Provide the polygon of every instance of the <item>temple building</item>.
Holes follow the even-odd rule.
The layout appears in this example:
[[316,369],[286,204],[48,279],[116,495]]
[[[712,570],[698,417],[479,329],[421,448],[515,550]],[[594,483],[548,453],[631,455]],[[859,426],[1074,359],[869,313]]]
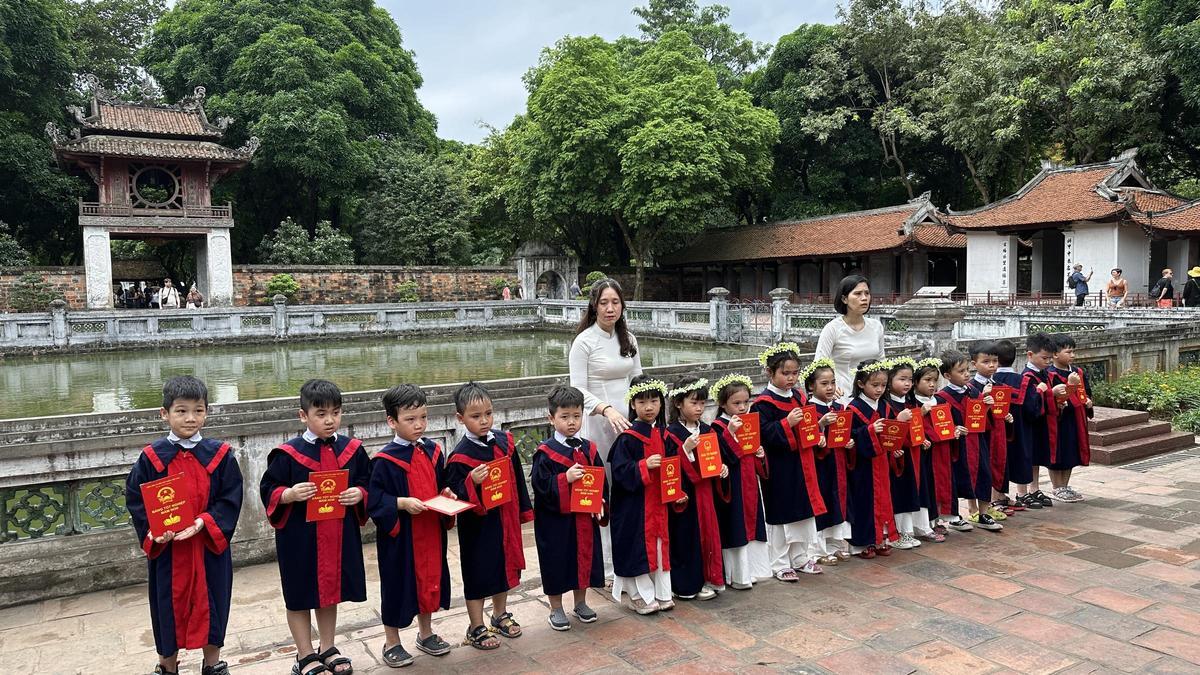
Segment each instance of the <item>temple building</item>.
[[89,110],[69,106],[79,126],[67,136],[52,122],[46,128],[61,166],[86,173],[96,185],[92,200],[79,202],[79,221],[82,229],[88,308],[109,308],[113,306],[111,239],[129,239],[160,243],[167,240],[189,240],[194,242],[197,263],[196,284],[210,306],[232,305],[233,289],[230,231],[234,224],[231,204],[213,205],[211,189],[220,178],[248,164],[259,144],[254,137],[236,150],[219,143],[231,120],[225,117],[210,124],[203,107],[205,91],[201,86],[177,104],[165,106],[121,101],[100,87],[95,77],[88,76],[93,91]]

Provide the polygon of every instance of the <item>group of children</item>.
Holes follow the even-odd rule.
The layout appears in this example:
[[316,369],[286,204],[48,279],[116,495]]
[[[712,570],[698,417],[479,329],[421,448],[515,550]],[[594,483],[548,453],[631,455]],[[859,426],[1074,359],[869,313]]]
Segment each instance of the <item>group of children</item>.
[[[771,576],[786,583],[857,556],[869,558],[944,540],[950,530],[1001,530],[999,522],[1016,512],[1054,504],[1040,489],[1040,467],[1048,467],[1054,500],[1080,501],[1069,483],[1073,467],[1089,463],[1086,423],[1093,402],[1069,336],[1031,335],[1023,373],[1014,371],[1015,346],[1008,341],[974,343],[967,354],[951,350],[936,358],[863,361],[854,372],[852,393],[838,390],[831,360],[802,364],[797,344],[779,343],[759,355],[769,381],[758,395],[746,375],[726,375],[710,386],[706,379],[686,376],[672,386],[643,375],[633,379],[627,397],[629,427],[616,438],[605,463],[596,444],[579,436],[585,414],[583,393],[571,387],[557,386],[548,396],[548,418],[554,433],[536,448],[527,485],[512,434],[495,427],[491,395],[478,383],[462,385],[453,398],[464,435],[450,454],[423,435],[428,425],[427,398],[417,385],[393,386],[381,398],[393,440],[369,457],[359,440],[340,434],[342,396],[334,383],[310,379],[299,392],[304,433],[270,451],[259,492],[275,536],[287,621],[297,648],[296,675],[351,674],[353,666],[334,644],[338,603],[367,599],[361,531],[369,518],[376,526],[385,663],[395,668],[413,663],[398,634],[417,620],[416,649],[437,657],[452,647],[432,630],[432,614],[449,606],[448,530],[456,529],[469,625],[464,644],[488,651],[522,632],[505,603],[525,567],[521,524],[533,521],[542,585],[550,606],[549,625],[557,631],[571,628],[563,597],[571,593],[571,616],[586,624],[598,618],[586,602],[586,589],[606,587],[600,527],[611,528],[614,599],[641,615],[673,609],[676,599],[710,599],[729,588],[745,591]],[[201,437],[208,401],[204,383],[185,375],[166,382],[161,414],[171,433],[144,449],[127,480],[127,504],[149,566],[152,623],[161,674],[176,674],[178,649],[204,649],[203,675],[228,673],[219,656],[229,612],[233,573],[229,547],[241,508],[242,476],[227,444]],[[193,505],[194,521],[183,531],[152,534],[144,487],[174,476]],[[311,500],[337,486],[320,511],[337,502],[334,518],[314,518]],[[432,507],[441,497],[460,503],[456,516]],[[718,406],[711,424],[703,420],[710,399]],[[891,421],[903,423],[907,434],[896,438]],[[320,641],[313,647],[312,619]]]

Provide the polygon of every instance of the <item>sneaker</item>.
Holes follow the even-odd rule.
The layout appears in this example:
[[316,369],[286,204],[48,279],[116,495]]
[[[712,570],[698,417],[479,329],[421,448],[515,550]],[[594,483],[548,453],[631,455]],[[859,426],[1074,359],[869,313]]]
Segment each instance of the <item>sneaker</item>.
[[1006,520],[1008,516],[1001,510],[989,507],[986,511],[986,514],[996,521],[1001,521]]
[[717,593],[715,590],[707,585],[705,585],[694,597],[699,600],[703,601],[710,600],[716,597]]
[[548,618],[548,622],[552,629],[556,631],[566,631],[571,629],[571,624],[564,610],[560,607],[552,610]]
[[920,542],[911,534],[906,533],[902,533],[900,539],[893,544],[894,548],[902,550],[909,550],[920,546]]
[[823,573],[823,569],[819,564],[812,560],[808,560],[802,567],[794,568],[796,572],[804,574],[814,575]]
[[580,603],[573,608],[573,613],[582,623],[591,623],[597,621],[598,617],[597,613],[593,610],[585,603]]
[[640,615],[648,615],[662,610],[662,606],[657,601],[649,603],[640,598],[628,597],[625,603],[627,607]]
[[962,532],[970,531],[974,529],[970,523],[960,517],[955,520],[948,521],[946,526],[951,529]]
[[1072,487],[1068,486],[1064,486],[1064,490],[1068,493],[1070,498],[1066,501],[1078,502],[1083,500],[1083,496],[1077,491]]
[[1026,509],[1042,509],[1043,506],[1040,500],[1033,496],[1033,494],[1018,495],[1018,500]]
[[678,594],[673,592],[673,597],[685,600],[691,600],[697,597],[695,594],[685,595]]
[[971,514],[969,518],[970,522],[981,529],[992,531],[999,531],[1003,529],[1003,526],[997,523],[986,512]]
[[1043,507],[1054,507],[1053,501],[1050,497],[1044,494],[1041,490],[1038,490],[1033,493],[1031,493],[1031,497],[1038,500]]
[[733,582],[729,584],[733,589],[738,590],[749,590],[753,588],[753,583],[743,583]]

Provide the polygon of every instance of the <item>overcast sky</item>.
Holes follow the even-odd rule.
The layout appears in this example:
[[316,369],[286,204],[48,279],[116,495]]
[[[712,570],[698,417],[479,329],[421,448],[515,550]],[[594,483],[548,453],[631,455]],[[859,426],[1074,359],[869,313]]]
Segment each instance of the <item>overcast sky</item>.
[[[479,125],[480,121],[501,128],[525,108],[526,93],[520,77],[536,62],[541,50],[567,35],[599,35],[607,39],[637,34],[638,19],[630,11],[645,0],[516,0],[496,1],[442,0],[435,2],[412,0],[376,0],[391,12],[402,32],[405,47],[415,52],[417,65],[425,84],[417,91],[422,103],[438,117],[438,136],[468,142],[479,141],[486,133]],[[772,44],[804,23],[833,23],[838,0],[719,0],[731,9],[730,24],[756,41]],[[701,5],[714,4],[714,0],[700,0]]]

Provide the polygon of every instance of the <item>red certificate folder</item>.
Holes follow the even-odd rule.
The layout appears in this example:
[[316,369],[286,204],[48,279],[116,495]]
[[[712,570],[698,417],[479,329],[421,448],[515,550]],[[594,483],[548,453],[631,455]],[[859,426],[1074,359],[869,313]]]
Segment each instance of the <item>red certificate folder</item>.
[[341,493],[348,489],[349,470],[324,471],[310,472],[308,480],[317,486],[317,493],[307,501],[306,518],[308,522],[342,519],[345,515],[345,506],[339,503],[338,499]]
[[438,495],[434,497],[426,500],[423,503],[428,509],[441,514],[449,516],[454,516],[462,512],[472,508],[472,504],[442,495]]
[[986,430],[987,408],[982,398],[964,398],[964,425],[967,429],[968,433],[984,433]]
[[922,446],[926,441],[925,426],[922,411],[919,407],[912,410],[912,418],[909,429],[909,436],[912,447],[917,448]]
[[817,446],[821,437],[819,422],[819,417],[816,407],[812,405],[802,407],[803,416],[801,421],[796,430],[801,448],[812,448]]
[[710,478],[719,476],[723,465],[717,434],[712,432],[699,435],[695,451],[701,478]]
[[144,483],[140,486],[151,536],[156,539],[168,531],[179,532],[193,525],[195,520],[195,512],[190,492],[183,481],[185,474],[173,474],[160,479]]
[[513,492],[514,486],[512,466],[512,460],[508,457],[504,457],[486,463],[488,470],[487,475],[479,486],[481,498],[485,509],[490,509],[508,503],[514,496]]
[[742,414],[737,416],[742,422],[742,426],[736,434],[736,438],[739,442],[741,454],[746,455],[755,454],[761,445],[761,430],[759,413],[755,412]]
[[603,489],[605,478],[603,467],[583,466],[584,475],[571,484],[571,496],[570,511],[577,513],[590,513],[597,514],[601,513],[603,501]]
[[900,421],[888,419],[883,421],[883,427],[878,436],[880,441],[881,449],[889,452],[902,449],[909,434],[909,423]]
[[671,503],[685,496],[681,483],[681,465],[679,456],[662,457],[662,462],[659,470],[661,499],[662,503]]
[[853,413],[847,409],[840,411],[833,411],[836,416],[836,420],[828,427],[827,446],[831,449],[838,449],[845,448],[851,439],[851,430]]
[[1000,419],[1004,418],[1008,415],[1013,395],[1013,389],[1006,385],[993,385],[991,392],[994,402],[991,413],[993,417]]
[[931,408],[930,413],[930,418],[933,424],[933,431],[934,439],[939,442],[949,441],[955,439],[955,431],[956,427],[949,404],[940,404]]
[[1067,393],[1068,397],[1074,397],[1080,401],[1086,401],[1087,398],[1086,393],[1086,389],[1082,383],[1069,383],[1067,385]]

